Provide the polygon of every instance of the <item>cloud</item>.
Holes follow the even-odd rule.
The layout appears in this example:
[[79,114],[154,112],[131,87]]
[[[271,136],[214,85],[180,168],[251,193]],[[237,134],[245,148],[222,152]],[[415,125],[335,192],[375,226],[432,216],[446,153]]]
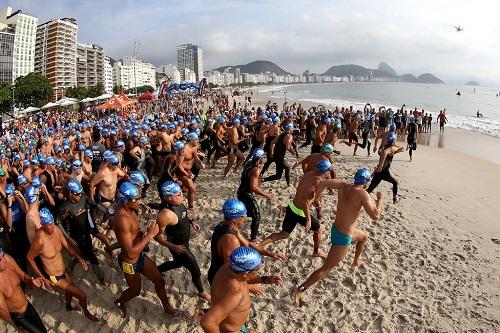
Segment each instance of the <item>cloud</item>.
[[[201,45],[204,51],[205,70],[223,65],[246,63],[257,59],[273,61],[289,72],[300,73],[307,69],[320,73],[337,64],[353,63],[375,68],[381,60],[387,62],[400,73],[420,74],[424,71],[430,71],[444,79],[460,80],[473,76],[488,82],[497,82],[500,75],[500,38],[500,25],[496,24],[500,5],[498,1],[462,2],[447,0],[422,0],[418,2],[389,0],[316,1],[248,0],[219,1],[215,0],[175,1],[151,0],[145,3],[129,0],[88,1],[24,0],[12,1],[0,0],[0,7],[8,5],[39,17],[40,22],[59,17],[69,16],[78,19],[80,42],[101,44],[111,57],[120,58],[132,53],[134,39],[143,42],[138,56],[157,65],[176,62],[176,45],[189,42]],[[461,24],[465,30],[460,33],[455,32],[453,25]]]

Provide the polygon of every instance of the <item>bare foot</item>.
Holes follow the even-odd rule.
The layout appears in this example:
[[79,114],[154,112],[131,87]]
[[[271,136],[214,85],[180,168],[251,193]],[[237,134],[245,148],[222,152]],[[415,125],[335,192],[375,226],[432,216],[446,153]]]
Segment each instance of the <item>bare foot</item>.
[[293,293],[293,303],[296,307],[300,307],[304,305],[306,303],[300,298],[302,297],[302,293],[299,289],[295,287]]
[[122,318],[126,318],[127,316],[127,312],[125,304],[121,304],[117,299],[114,303],[122,312]]
[[281,207],[279,209],[279,218],[283,217],[285,215],[287,207],[285,206]]
[[88,311],[84,311],[84,315],[89,319],[92,321],[99,322],[100,320],[99,318],[92,314],[87,310]]
[[175,309],[170,306],[164,308],[165,313],[170,316],[177,317],[183,316],[186,314],[181,310]]
[[198,296],[202,299],[206,300],[209,303],[211,303],[211,297],[209,293],[208,295],[208,293],[204,291],[198,294]]
[[362,259],[357,259],[359,260],[353,261],[352,266],[353,267],[358,267],[363,266],[366,262]]
[[74,306],[70,304],[66,304],[66,311],[70,312],[71,311],[78,311],[82,309],[78,306]]
[[399,202],[399,199],[397,198],[393,198],[393,204],[395,204]]
[[193,320],[199,320],[203,317],[205,316],[205,310],[204,310],[200,308],[197,308],[196,307],[195,312],[192,317]]
[[312,255],[313,257],[317,257],[326,258],[326,254],[323,251],[319,250],[318,251],[314,251]]

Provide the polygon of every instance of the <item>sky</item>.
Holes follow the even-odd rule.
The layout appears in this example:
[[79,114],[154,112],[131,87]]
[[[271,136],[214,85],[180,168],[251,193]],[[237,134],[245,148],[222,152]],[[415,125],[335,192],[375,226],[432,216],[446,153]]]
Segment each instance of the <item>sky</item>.
[[[410,73],[416,75],[431,72],[448,83],[462,84],[470,80],[476,80],[482,85],[500,86],[500,24],[498,18],[500,11],[500,1],[494,0],[431,0],[349,0],[312,0],[308,1],[256,0],[239,0],[223,1],[209,0],[177,1],[151,0],[147,1],[115,0],[0,0],[0,8],[8,6],[39,17],[39,24],[54,18],[71,17],[77,19],[79,27],[78,42],[101,45],[110,57],[117,59],[133,54],[134,40],[142,43],[137,57],[157,65],[176,63],[176,46],[188,42],[200,45],[203,50],[205,71],[224,65],[244,64],[256,60],[270,60],[289,72],[298,74],[309,68],[310,72],[323,73],[333,65],[356,64],[375,69],[381,61],[388,63],[400,74]],[[464,27],[463,32],[455,32],[454,24]]]

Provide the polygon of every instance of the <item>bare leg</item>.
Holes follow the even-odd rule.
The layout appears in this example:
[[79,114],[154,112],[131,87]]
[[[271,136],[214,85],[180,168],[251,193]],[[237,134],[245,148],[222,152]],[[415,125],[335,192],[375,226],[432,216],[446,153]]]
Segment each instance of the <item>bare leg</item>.
[[281,231],[277,233],[274,233],[264,239],[260,244],[262,246],[275,242],[279,240],[286,239],[288,238],[290,234],[286,232],[282,231]]
[[126,303],[132,299],[139,296],[141,291],[141,277],[139,273],[131,274],[124,273],[127,285],[130,286],[126,290],[122,292],[120,298],[115,301],[115,305],[119,307],[122,312],[122,317],[127,317]]
[[146,256],[144,259],[144,265],[141,271],[142,274],[151,281],[152,281],[155,287],[156,292],[161,302],[165,312],[167,314],[176,316],[180,313],[174,309],[170,304],[168,300],[166,291],[165,286],[165,282],[158,269],[156,265]]
[[357,241],[356,246],[355,255],[352,266],[359,266],[363,264],[364,262],[360,257],[363,250],[366,242],[368,238],[368,234],[360,229],[356,229],[353,234],[352,237],[353,241]]
[[56,286],[64,290],[66,294],[66,306],[68,309],[68,300],[71,309],[71,301],[72,297],[77,298],[85,316],[89,319],[93,321],[100,321],[97,317],[90,313],[87,307],[87,297],[85,293],[78,287],[72,283],[71,279],[68,276],[67,278],[59,281]]
[[[295,289],[294,294],[294,302],[296,306],[300,306],[301,293],[323,278],[336,266],[341,262],[346,255],[349,249],[349,246],[335,246],[331,245],[328,255],[324,262],[322,267],[313,272],[308,278],[300,287]],[[304,287],[303,291],[300,290],[301,287]]]
[[319,249],[321,240],[322,228],[321,230],[321,226],[317,231],[314,231],[313,236],[313,241],[314,247],[313,256],[325,258],[326,256],[326,254]]
[[236,172],[241,165],[244,161],[245,158],[242,152],[238,150],[236,154],[237,160],[236,166],[234,167],[233,172]]
[[228,163],[225,168],[224,173],[224,178],[226,178],[229,171],[234,163],[235,158],[236,158],[235,154],[229,154],[228,159]]

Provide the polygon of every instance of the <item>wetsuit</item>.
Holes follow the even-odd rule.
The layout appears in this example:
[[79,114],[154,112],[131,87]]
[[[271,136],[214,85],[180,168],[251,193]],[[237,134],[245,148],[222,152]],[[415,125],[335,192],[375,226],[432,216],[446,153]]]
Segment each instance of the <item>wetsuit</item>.
[[273,136],[267,135],[265,141],[264,150],[266,153],[266,161],[261,171],[261,175],[262,175],[266,172],[270,165],[274,162],[274,158],[272,156],[271,158],[270,149],[272,141],[275,139],[275,136]]
[[169,248],[173,258],[173,261],[167,261],[157,267],[160,272],[165,272],[176,268],[185,267],[190,273],[192,278],[192,282],[200,293],[204,291],[201,281],[201,272],[196,259],[189,248],[189,243],[191,232],[191,224],[187,214],[187,209],[185,205],[174,206],[167,203],[162,203],[161,209],[167,209],[175,213],[178,219],[178,223],[174,225],[168,225],[165,229],[165,233],[169,242],[178,245],[182,245],[185,251],[179,254]]
[[242,174],[241,178],[240,185],[237,192],[237,196],[240,201],[242,201],[247,209],[247,216],[252,218],[251,227],[251,240],[255,240],[257,236],[261,217],[260,210],[254,195],[250,187],[250,172],[256,167],[253,162],[254,161],[250,161],[245,164]]
[[411,158],[412,156],[412,151],[415,150],[416,150],[417,146],[416,137],[417,125],[414,123],[410,123],[408,126],[407,145],[408,143],[409,149],[409,154]]
[[307,146],[313,142],[313,132],[315,127],[313,125],[313,118],[310,118],[306,120],[306,141],[299,147],[301,148]]
[[289,133],[285,133],[280,134],[278,138],[274,148],[274,160],[276,164],[276,174],[271,176],[265,177],[262,181],[264,182],[269,181],[278,180],[282,178],[283,171],[285,171],[285,178],[288,185],[290,184],[290,168],[285,159],[286,151],[286,147],[284,142],[285,138]]
[[100,266],[93,247],[91,234],[96,234],[98,231],[90,215],[90,204],[86,196],[83,192],[80,198],[76,203],[74,203],[68,199],[61,206],[59,215],[67,215],[66,219],[62,222],[65,222],[66,230],[70,236],[77,244],[78,248],[81,253],[83,258],[91,263],[92,268],[100,281],[104,280],[104,274],[102,269]]
[[27,268],[27,261],[26,256],[28,252],[30,247],[30,243],[27,236],[25,216],[16,198],[12,205],[11,211],[12,213],[12,224],[14,231],[9,235],[12,243],[13,251],[14,255],[13,256],[21,269],[26,272]]
[[374,172],[373,177],[367,192],[370,193],[377,187],[382,180],[389,182],[393,185],[392,191],[393,193],[393,199],[395,200],[397,197],[398,185],[398,181],[394,178],[390,172],[390,168],[393,159],[393,155],[387,155],[384,161],[383,169],[379,172]]
[[11,243],[9,235],[9,227],[5,221],[1,221],[0,224],[0,248],[1,248],[7,253],[13,256],[13,252],[11,247]]
[[231,234],[236,236],[236,232],[227,224],[221,221],[215,228],[211,238],[211,262],[210,267],[208,271],[208,280],[210,284],[211,284],[216,274],[220,267],[224,266],[224,257],[220,256],[217,249],[219,240],[226,234]]
[[11,318],[16,327],[19,327],[31,333],[46,333],[47,331],[44,324],[36,310],[29,301],[27,307],[24,313],[9,312]]
[[87,148],[89,149],[93,152],[92,169],[93,172],[97,172],[102,161],[105,149],[106,149],[104,145],[99,143],[93,143]]
[[369,135],[371,130],[372,124],[372,120],[366,120],[364,124],[362,135],[363,143],[361,144],[357,143],[357,146],[363,148],[367,148],[368,154],[369,155],[370,155],[370,151],[371,143],[369,139]]

